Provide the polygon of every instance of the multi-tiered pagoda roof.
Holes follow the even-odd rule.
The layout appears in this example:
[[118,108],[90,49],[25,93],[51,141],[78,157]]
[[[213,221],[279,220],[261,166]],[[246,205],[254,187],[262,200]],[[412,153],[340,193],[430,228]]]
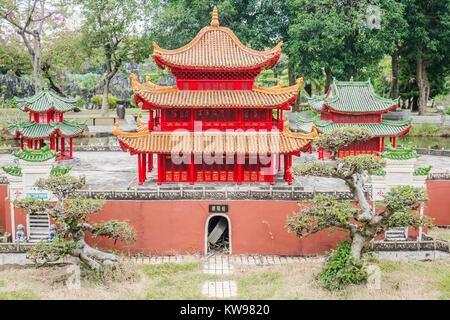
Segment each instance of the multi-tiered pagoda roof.
[[[296,121],[297,127],[302,131],[309,132],[312,126],[316,126],[317,130],[322,133],[326,133],[336,129],[351,126],[355,126],[366,127],[378,141],[365,151],[376,154],[384,149],[384,137],[390,137],[395,146],[395,137],[401,136],[409,131],[411,127],[411,120],[399,121],[391,121],[382,119],[382,114],[397,108],[398,104],[398,99],[388,99],[379,96],[375,93],[369,78],[367,81],[340,81],[334,80],[327,94],[323,96],[308,98],[311,109],[317,111],[322,112],[320,118],[312,119],[307,119],[297,115]],[[346,154],[357,154],[359,151],[354,148]]]
[[[150,110],[148,123],[144,122],[140,115],[137,120],[137,133],[129,133],[120,131],[117,124],[113,132],[118,138],[123,150],[139,156],[139,184],[146,180],[146,171],[151,171],[154,152],[158,157],[158,182],[205,181],[264,181],[273,182],[275,160],[262,164],[249,164],[249,158],[259,159],[259,154],[269,154],[273,157],[285,156],[285,179],[291,183],[292,177],[290,170],[292,155],[299,155],[301,151],[308,150],[317,132],[313,127],[311,133],[305,134],[292,133],[289,129],[289,121],[284,122],[282,112],[289,109],[295,102],[302,84],[302,77],[292,86],[283,88],[281,82],[273,88],[264,88],[253,85],[256,77],[262,70],[272,68],[281,56],[281,42],[272,49],[257,51],[244,46],[230,29],[219,26],[217,11],[215,7],[211,24],[202,29],[192,41],[179,49],[169,50],[162,49],[154,43],[153,57],[160,68],[170,70],[176,79],[176,85],[168,87],[154,84],[147,77],[145,85],[138,82],[136,74],[130,77],[136,103],[144,110]],[[189,157],[200,156],[203,160],[198,164],[190,163],[188,167],[170,162],[172,152],[187,153]],[[234,156],[235,162],[229,166],[221,161],[216,164],[205,163],[204,154],[219,154],[228,159]],[[264,174],[260,172],[263,167],[272,172]],[[236,163],[237,157],[242,160],[241,164]]]
[[[64,120],[63,114],[73,110],[76,106],[76,100],[71,98],[65,98],[48,89],[44,89],[32,97],[22,98],[16,98],[18,108],[23,111],[29,113],[29,119],[22,121],[7,121],[7,129],[13,135],[21,138],[21,147],[23,150],[23,140],[25,140],[29,148],[40,149],[43,145],[45,139],[50,139],[50,149],[62,152],[57,160],[72,158],[72,138],[81,135],[84,131],[86,122],[82,123],[71,120]],[[65,139],[69,139],[70,143],[70,151],[66,153],[65,144]]]

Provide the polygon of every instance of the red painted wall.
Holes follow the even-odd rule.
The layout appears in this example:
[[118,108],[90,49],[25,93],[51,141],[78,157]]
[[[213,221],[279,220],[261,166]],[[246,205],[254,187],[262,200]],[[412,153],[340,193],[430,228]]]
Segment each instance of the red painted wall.
[[6,230],[6,224],[5,217],[7,212],[9,212],[9,209],[7,209],[9,204],[6,199],[8,195],[8,185],[0,185],[0,229],[5,230]]
[[[128,219],[130,224],[135,228],[138,240],[133,247],[128,248],[122,244],[115,244],[115,248],[135,253],[139,252],[159,254],[164,254],[173,252],[184,253],[204,252],[205,238],[205,227],[208,217],[214,214],[209,213],[209,204],[229,204],[229,210],[227,214],[231,222],[231,231],[232,253],[237,254],[250,253],[292,255],[311,255],[323,252],[335,246],[336,242],[344,239],[346,235],[341,232],[329,237],[327,231],[322,232],[304,239],[300,239],[294,234],[289,234],[285,227],[287,215],[298,209],[297,201],[196,201],[187,200],[183,201],[108,201],[101,212],[90,216],[90,221],[95,222],[113,219],[121,220]],[[98,238],[88,241],[92,244],[103,248],[110,247],[114,242]]]
[[[89,217],[91,222],[99,222],[114,219],[121,221],[128,219],[130,224],[135,228],[137,235],[137,241],[135,245],[129,247],[119,242],[115,244],[112,240],[100,238],[89,238],[90,243],[101,248],[110,248],[123,250],[132,253],[143,252],[149,254],[186,253],[204,252],[205,238],[205,225],[210,215],[208,205],[226,203],[230,206],[227,215],[231,221],[231,231],[232,253],[237,254],[250,253],[292,255],[311,255],[321,253],[334,247],[337,242],[345,239],[345,233],[337,232],[329,237],[327,230],[300,240],[295,234],[289,234],[285,227],[287,215],[299,209],[296,201],[210,201],[182,200],[180,201],[107,201],[102,211]],[[428,194],[429,198],[424,213],[435,218],[435,225],[450,225],[450,181],[427,181]],[[11,224],[9,203],[7,197],[7,186],[0,184],[0,226],[5,230],[11,233]],[[15,224],[26,224],[26,215],[21,209],[15,209]],[[418,232],[410,232],[411,237]]]
[[427,191],[429,199],[426,206],[424,210],[424,214],[434,218],[433,224],[437,226],[450,226],[450,180],[427,180],[426,183],[427,187]]

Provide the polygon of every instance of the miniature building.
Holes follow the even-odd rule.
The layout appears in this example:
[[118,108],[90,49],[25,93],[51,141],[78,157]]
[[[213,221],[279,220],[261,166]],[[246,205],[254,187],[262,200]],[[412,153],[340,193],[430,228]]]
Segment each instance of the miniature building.
[[[321,112],[320,118],[313,121],[297,116],[297,125],[300,130],[304,131],[308,131],[314,123],[320,133],[325,133],[334,129],[351,126],[363,126],[370,130],[374,137],[368,141],[364,141],[342,148],[337,155],[338,159],[349,155],[368,154],[378,155],[378,153],[384,151],[385,138],[389,137],[391,143],[395,148],[396,142],[396,138],[405,134],[411,129],[411,120],[403,121],[394,121],[382,120],[382,114],[394,109],[398,106],[398,100],[393,100],[380,97],[375,94],[370,79],[364,82],[351,81],[347,82],[339,81],[334,80],[327,95],[308,99],[312,109]],[[324,150],[319,149],[319,158],[324,159]]]
[[[385,195],[391,188],[403,185],[407,185],[426,189],[426,178],[431,169],[431,165],[427,167],[423,167],[414,169],[417,159],[419,156],[414,149],[413,145],[411,144],[403,148],[395,148],[390,145],[387,146],[387,150],[379,155],[386,160],[386,167],[382,169],[370,173],[369,183],[371,187],[372,201],[382,201]],[[385,240],[392,240],[396,241],[408,239],[408,228],[395,228],[388,230],[385,234]],[[420,227],[419,238],[423,230]],[[423,206],[420,211],[423,213]]]
[[132,85],[136,102],[144,110],[150,110],[148,123],[143,122],[141,118],[137,119],[138,133],[119,132],[117,123],[113,133],[117,136],[123,150],[138,155],[139,185],[146,181],[146,172],[151,171],[153,166],[153,154],[157,156],[158,178],[157,183],[168,182],[188,182],[192,184],[199,181],[216,182],[269,182],[273,185],[276,163],[281,170],[281,157],[284,164],[284,179],[290,184],[292,180],[291,168],[293,155],[299,156],[301,151],[309,150],[312,141],[317,134],[314,127],[309,134],[290,133],[289,124],[283,123],[283,110],[289,110],[295,102],[303,79],[298,79],[295,85],[283,89],[280,84],[272,88],[262,88],[254,85],[255,78],[262,70],[272,68],[281,56],[281,43],[272,49],[260,52],[244,46],[229,28],[219,27],[217,10],[214,9],[211,25],[202,29],[190,43],[176,50],[164,50],[154,44],[154,59],[160,68],[170,70],[176,79],[176,86],[164,87],[151,83],[147,78],[146,85],[139,84],[136,76],[132,74]]
[[[47,145],[38,150],[30,149],[27,146],[23,146],[23,150],[13,153],[16,158],[14,165],[2,166],[2,169],[8,174],[9,188],[9,200],[25,198],[31,198],[46,199],[52,201],[56,200],[51,192],[39,189],[33,186],[37,180],[43,177],[51,175],[58,176],[68,173],[72,167],[65,167],[55,166],[55,159],[61,153],[51,150]],[[50,220],[48,215],[44,213],[31,213],[26,215],[26,223],[24,220],[26,227],[26,240],[30,242],[39,242],[42,240],[46,241],[50,235]],[[12,201],[10,207],[11,212],[10,227],[13,241],[17,240],[26,241],[22,238],[15,234],[16,224],[18,229],[20,225],[16,222],[15,211]]]
[[[29,112],[29,120],[18,122],[8,121],[8,131],[13,135],[20,138],[20,146],[23,151],[25,142],[28,148],[38,150],[43,147],[45,138],[50,140],[50,149],[59,152],[57,160],[71,159],[73,156],[73,137],[81,135],[84,131],[86,122],[80,123],[70,120],[64,120],[63,116],[65,112],[72,111],[76,106],[76,100],[62,97],[50,90],[45,89],[31,97],[20,99],[16,98],[19,109],[25,112]],[[67,138],[69,142],[69,147],[67,151],[66,147]]]

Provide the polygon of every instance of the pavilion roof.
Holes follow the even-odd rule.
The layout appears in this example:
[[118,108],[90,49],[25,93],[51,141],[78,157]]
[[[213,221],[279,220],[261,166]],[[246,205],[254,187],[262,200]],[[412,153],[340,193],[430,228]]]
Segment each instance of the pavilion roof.
[[252,90],[207,90],[203,91],[179,90],[177,86],[165,87],[156,85],[147,80],[146,86],[138,83],[136,75],[132,74],[132,85],[134,93],[150,104],[155,107],[192,107],[196,108],[211,107],[243,107],[247,108],[270,107],[280,107],[286,105],[286,109],[291,104],[295,103],[295,100],[299,92],[303,78],[298,79],[295,85],[284,88],[281,87],[281,83],[277,86],[270,88],[266,88],[254,86]]
[[25,161],[34,162],[41,162],[49,160],[55,157],[61,153],[53,150],[50,150],[50,146],[48,145],[47,145],[42,148],[38,150],[31,149],[26,146],[23,147],[23,150],[19,150],[18,152],[13,153],[14,156]]
[[119,131],[117,122],[113,134],[117,136],[124,150],[129,150],[133,152],[144,153],[152,152],[159,153],[184,152],[185,153],[202,153],[204,152],[220,154],[238,154],[283,153],[281,154],[296,152],[304,148],[310,144],[318,134],[313,126],[311,133],[305,134],[301,134],[290,132],[287,124],[282,132],[278,131],[274,132],[223,132],[219,131],[197,132],[160,132],[156,131],[148,132],[143,131],[135,133],[123,132]]
[[216,7],[214,7],[213,16],[211,25],[203,28],[190,43],[180,48],[173,50],[168,50],[162,49],[154,42],[154,57],[160,67],[171,66],[202,68],[252,68],[260,66],[266,69],[273,67],[281,54],[282,41],[272,49],[267,49],[264,51],[257,51],[249,48],[242,44],[239,40],[229,28],[220,27]]
[[38,93],[33,96],[24,98],[15,98],[17,102],[18,108],[23,111],[44,112],[48,111],[52,109],[59,112],[65,112],[73,110],[76,106],[76,99],[62,97],[57,94],[52,90],[48,89],[44,89]]
[[64,120],[61,122],[55,122],[51,121],[48,123],[36,123],[34,120],[30,122],[28,121],[15,122],[7,121],[7,128],[10,133],[15,136],[21,136],[26,138],[37,139],[47,138],[56,133],[59,137],[73,137],[82,134],[85,128],[86,121],[82,123],[77,122],[72,120]]
[[348,82],[334,80],[327,95],[308,99],[312,110],[321,111],[326,108],[339,113],[380,113],[385,112],[396,107],[398,103],[398,99],[394,100],[380,97],[376,95],[369,78],[367,81],[360,82],[356,81],[346,81]]
[[312,126],[316,126],[318,131],[321,133],[325,133],[338,128],[348,127],[353,126],[366,127],[373,135],[378,137],[389,136],[400,136],[406,133],[412,127],[411,120],[401,121],[393,121],[383,120],[379,123],[334,123],[331,121],[325,121],[317,119],[312,120],[303,118],[297,115],[296,123],[298,128],[302,131],[309,132]]

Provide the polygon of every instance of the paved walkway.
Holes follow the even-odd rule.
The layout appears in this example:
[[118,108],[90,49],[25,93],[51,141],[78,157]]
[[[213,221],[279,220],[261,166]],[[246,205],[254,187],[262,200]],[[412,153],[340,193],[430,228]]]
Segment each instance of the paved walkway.
[[237,267],[244,266],[254,267],[258,266],[285,265],[293,263],[301,263],[306,261],[306,257],[288,257],[272,255],[265,256],[259,255],[222,255],[218,254],[207,257],[203,257],[199,255],[183,255],[169,256],[139,257],[127,258],[122,261],[126,261],[139,264],[185,263],[199,261],[203,263],[203,274],[215,275],[221,277],[215,281],[206,281],[202,284],[201,293],[205,296],[211,298],[225,298],[236,297],[238,294],[238,287],[235,280],[230,279]]

